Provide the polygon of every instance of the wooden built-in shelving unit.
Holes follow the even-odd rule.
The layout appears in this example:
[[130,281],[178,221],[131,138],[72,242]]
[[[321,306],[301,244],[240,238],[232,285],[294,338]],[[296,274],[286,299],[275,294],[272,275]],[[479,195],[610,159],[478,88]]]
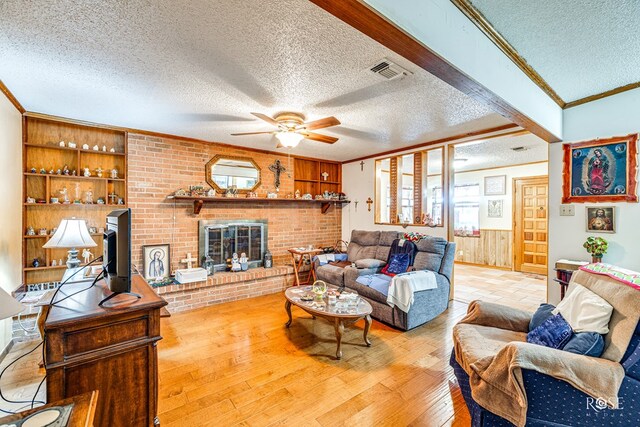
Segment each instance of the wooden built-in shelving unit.
[[[128,199],[127,188],[127,132],[120,130],[75,123],[61,119],[36,117],[25,115],[23,121],[23,284],[30,284],[60,280],[66,265],[67,249],[45,249],[41,247],[51,236],[26,236],[27,227],[33,227],[37,234],[42,227],[49,233],[62,219],[74,217],[86,220],[89,227],[104,228],[106,214],[114,209],[125,208]],[[53,196],[62,200],[60,192],[66,186],[71,203],[76,199],[76,190],[81,204],[50,203]],[[94,256],[102,255],[102,238],[99,233],[92,235],[98,246],[90,249]],[[66,165],[70,171],[76,170],[76,176],[54,174]],[[116,194],[126,202],[121,206],[109,198],[109,194]],[[93,193],[94,204],[84,204],[86,194],[90,189]],[[60,141],[75,142],[76,148],[58,146]],[[27,197],[44,200],[46,203],[27,203]],[[104,145],[109,151],[112,147],[115,152],[91,150],[96,144],[101,150]],[[88,177],[82,176],[84,167],[90,168],[92,176]],[[110,170],[118,169],[118,178],[110,179]],[[40,261],[40,267],[31,267],[34,257]],[[63,259],[63,265],[51,266],[52,261]],[[96,176],[96,168],[103,169],[103,177]],[[105,204],[97,204],[98,197],[104,199]],[[82,149],[83,144],[88,144],[90,150]],[[39,173],[41,168],[47,170],[46,174]],[[36,169],[36,173],[31,172],[32,167]],[[48,172],[53,169],[54,175]]]
[[[337,162],[300,158],[294,158],[294,191],[298,190],[303,194],[310,194],[315,197],[317,195],[322,194],[326,191],[339,193],[341,190],[341,164]],[[322,174],[326,172],[328,175],[326,181]]]

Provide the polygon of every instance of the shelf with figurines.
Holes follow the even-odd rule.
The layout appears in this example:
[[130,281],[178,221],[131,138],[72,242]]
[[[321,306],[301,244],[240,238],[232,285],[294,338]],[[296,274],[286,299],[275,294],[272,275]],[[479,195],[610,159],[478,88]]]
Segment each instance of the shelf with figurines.
[[125,181],[125,178],[121,176],[117,168],[106,171],[100,167],[96,168],[93,173],[89,167],[84,167],[80,176],[75,169],[71,169],[65,164],[62,168],[45,170],[45,168],[40,168],[39,170],[35,167],[30,168],[28,172],[24,172],[24,176],[30,176],[47,177],[61,179],[82,179],[97,180],[120,181]]
[[24,146],[28,148],[37,148],[54,150],[75,152],[119,156],[125,156],[125,153],[117,151],[115,147],[108,148],[104,143],[102,147],[95,145],[91,148],[87,143],[79,147],[77,143],[73,141],[66,142],[62,140],[57,143],[38,144],[32,143],[25,143]]

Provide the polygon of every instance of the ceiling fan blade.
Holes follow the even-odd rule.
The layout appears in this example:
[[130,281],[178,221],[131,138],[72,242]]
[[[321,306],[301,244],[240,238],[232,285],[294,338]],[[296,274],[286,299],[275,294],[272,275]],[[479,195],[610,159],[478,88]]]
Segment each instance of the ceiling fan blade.
[[332,116],[310,122],[305,123],[300,126],[301,129],[308,130],[313,130],[325,128],[342,124],[339,120]]
[[334,137],[333,137],[315,133],[306,132],[302,133],[303,132],[300,133],[307,139],[321,142],[331,144],[335,143],[339,139]]
[[251,114],[260,119],[274,126],[279,127],[279,123],[277,121],[270,117],[266,115],[265,114],[252,112]]
[[272,131],[265,131],[261,132],[254,132],[238,133],[234,133],[230,135],[232,136],[237,136],[248,135],[267,134],[271,134],[274,132]]

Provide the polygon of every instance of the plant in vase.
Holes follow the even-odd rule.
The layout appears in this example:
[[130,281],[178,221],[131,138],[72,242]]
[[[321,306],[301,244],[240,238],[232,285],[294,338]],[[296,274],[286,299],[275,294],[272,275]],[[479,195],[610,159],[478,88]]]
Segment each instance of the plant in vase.
[[608,243],[603,237],[597,237],[589,236],[582,246],[592,255],[592,263],[597,263],[602,261],[602,257],[606,252],[608,248]]

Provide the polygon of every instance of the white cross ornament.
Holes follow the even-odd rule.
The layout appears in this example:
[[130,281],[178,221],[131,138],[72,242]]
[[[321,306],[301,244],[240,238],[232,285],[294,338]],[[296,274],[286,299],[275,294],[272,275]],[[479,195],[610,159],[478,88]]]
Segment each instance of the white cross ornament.
[[186,258],[181,260],[181,263],[186,263],[188,269],[192,269],[193,267],[193,262],[197,261],[197,259],[195,258],[193,258],[191,253],[187,253],[187,257]]
[[322,173],[321,176],[323,177],[324,181],[327,181],[327,179],[329,175],[326,171]]

